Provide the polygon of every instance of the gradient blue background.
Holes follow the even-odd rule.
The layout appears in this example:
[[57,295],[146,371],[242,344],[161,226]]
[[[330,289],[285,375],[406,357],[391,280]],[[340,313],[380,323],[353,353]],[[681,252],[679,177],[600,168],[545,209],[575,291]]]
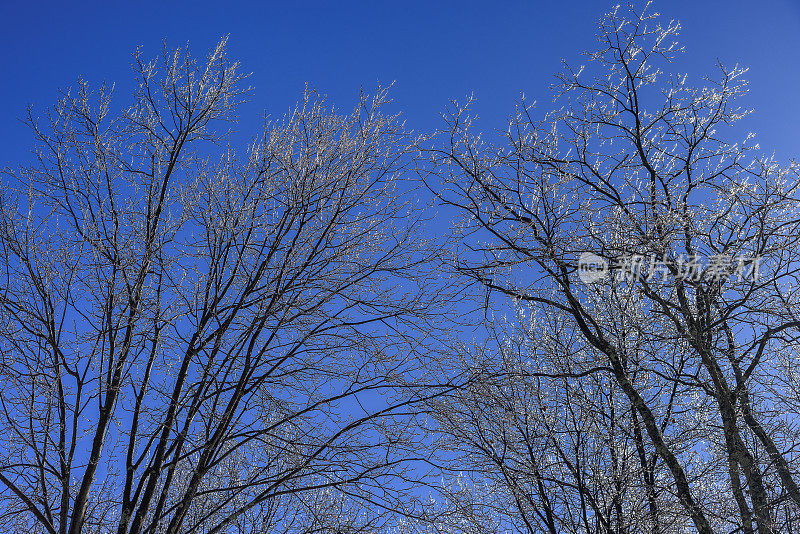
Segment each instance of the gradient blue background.
[[[378,83],[397,82],[392,96],[414,130],[440,126],[438,115],[449,98],[462,98],[474,91],[483,128],[502,127],[520,91],[537,100],[540,112],[548,108],[550,86],[563,58],[580,65],[580,52],[594,46],[595,21],[613,2],[577,0],[544,3],[515,0],[504,2],[188,2],[0,2],[0,56],[2,63],[0,93],[0,167],[28,158],[33,137],[19,120],[29,102],[41,108],[55,103],[58,88],[69,88],[79,75],[93,83],[117,82],[117,104],[128,104],[132,78],[129,66],[133,50],[140,44],[148,57],[159,53],[163,37],[172,48],[188,42],[197,54],[204,54],[223,34],[230,34],[230,55],[241,61],[256,92],[240,114],[239,136],[255,135],[264,111],[273,116],[283,115],[298,98],[306,82],[311,82],[338,107],[351,108],[361,85],[370,90]],[[750,66],[751,92],[744,104],[757,110],[742,127],[757,133],[760,145],[782,159],[798,155],[800,116],[800,0],[730,1],[661,1],[654,5],[665,17],[679,19],[684,27],[680,37],[688,52],[678,67],[695,77],[711,71],[715,60]]]

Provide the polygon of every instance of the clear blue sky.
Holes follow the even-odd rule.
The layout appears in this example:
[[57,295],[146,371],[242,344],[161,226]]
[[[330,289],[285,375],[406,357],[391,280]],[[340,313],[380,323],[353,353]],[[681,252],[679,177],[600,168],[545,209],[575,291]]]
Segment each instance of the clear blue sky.
[[[196,53],[204,53],[222,34],[230,34],[230,53],[253,75],[254,97],[242,111],[240,129],[248,136],[255,133],[262,111],[281,116],[299,96],[306,81],[311,82],[338,107],[350,108],[362,83],[367,88],[396,80],[395,100],[414,129],[438,126],[437,115],[449,98],[475,92],[484,126],[501,127],[521,90],[538,101],[539,110],[547,109],[548,89],[562,57],[580,64],[580,52],[593,46],[595,22],[612,2],[576,0],[543,3],[514,0],[503,2],[353,2],[209,2],[31,2],[0,0],[2,79],[0,86],[0,166],[19,161],[28,155],[32,137],[19,120],[29,102],[43,107],[56,101],[57,89],[69,87],[80,75],[92,82],[117,82],[119,103],[126,103],[131,81],[129,66],[132,51],[141,44],[148,55],[158,54],[163,37],[171,47],[189,43]],[[680,67],[694,77],[710,71],[715,59],[750,66],[751,93],[745,104],[757,109],[744,128],[757,132],[762,148],[776,151],[779,158],[797,157],[800,137],[800,0],[764,0],[756,3],[738,0],[660,1],[654,5],[666,18],[677,18],[684,26],[680,37],[688,52]]]

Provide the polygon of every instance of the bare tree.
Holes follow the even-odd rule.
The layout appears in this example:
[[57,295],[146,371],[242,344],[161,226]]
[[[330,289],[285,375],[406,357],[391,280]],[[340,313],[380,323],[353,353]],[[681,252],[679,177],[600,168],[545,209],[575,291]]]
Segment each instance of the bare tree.
[[[185,50],[166,51],[156,62],[134,57],[137,82],[131,107],[117,109],[111,90],[80,84],[41,118],[27,114],[36,142],[34,164],[4,173],[0,205],[0,435],[0,530],[57,533],[278,532],[288,534],[366,534],[380,531],[487,534],[510,531],[559,533],[793,532],[800,515],[797,342],[797,282],[800,238],[799,167],[764,157],[749,136],[734,144],[744,69],[722,67],[698,89],[670,69],[678,53],[678,23],[662,24],[648,6],[614,9],[599,21],[598,48],[581,68],[564,67],[556,83],[556,110],[539,118],[523,98],[500,143],[485,142],[472,123],[470,105],[451,104],[443,131],[416,141],[387,109],[387,90],[361,96],[352,113],[336,113],[311,89],[289,116],[269,123],[246,150],[233,151],[227,129],[248,92],[238,65],[227,60],[224,40],[200,63]],[[441,256],[428,241],[412,176],[421,171],[438,200],[464,217],[453,229],[453,250]],[[469,344],[454,300],[466,297],[480,304],[486,335]],[[452,281],[436,268],[453,270],[462,291],[450,293]],[[587,258],[613,271],[586,271]],[[445,476],[443,485],[429,476],[429,465]],[[433,492],[441,502],[422,503]]]
[[[28,122],[37,140],[35,164],[5,175],[0,208],[0,252],[5,267],[0,287],[0,450],[0,527],[3,531],[151,533],[204,532],[354,532],[376,529],[381,513],[399,502],[390,482],[411,480],[405,464],[414,455],[405,432],[386,418],[405,418],[413,398],[396,387],[402,375],[416,371],[436,299],[425,292],[428,256],[404,171],[409,138],[397,116],[384,113],[386,90],[361,98],[352,114],[335,114],[313,90],[285,119],[268,123],[249,149],[238,154],[226,144],[226,125],[247,93],[238,64],[227,60],[224,40],[200,63],[186,50],[167,51],[155,62],[135,54],[136,88],[131,106],[117,112],[108,87],[93,93],[86,83],[67,93],[41,121],[30,110]],[[320,512],[334,506],[352,512],[349,519]]]
[[[681,49],[674,43],[679,24],[661,24],[649,6],[615,9],[599,21],[598,47],[583,68],[566,67],[557,77],[557,110],[538,119],[528,103],[521,101],[500,146],[483,141],[474,131],[468,105],[452,105],[444,131],[427,147],[436,165],[428,182],[443,202],[464,214],[451,267],[488,293],[512,297],[525,312],[525,347],[518,352],[533,363],[490,384],[491,392],[457,399],[453,414],[470,413],[510,405],[513,423],[500,423],[496,413],[478,415],[472,425],[492,424],[484,436],[450,425],[448,432],[483,458],[481,471],[494,478],[525,476],[523,496],[531,502],[515,505],[517,521],[540,513],[539,522],[530,531],[559,531],[566,524],[581,532],[683,531],[764,533],[796,530],[799,511],[796,405],[797,275],[800,232],[797,165],[782,165],[760,153],[749,136],[740,143],[730,142],[731,126],[747,114],[735,102],[746,90],[741,68],[721,66],[702,88],[692,88],[683,76],[668,70]],[[580,254],[590,253],[627,276],[580,281]],[[498,435],[506,457],[501,463],[484,441]],[[619,489],[614,457],[628,466]],[[560,457],[557,475],[547,474],[548,459]],[[528,429],[534,429],[533,455],[526,452]],[[550,419],[544,411],[556,410],[554,427],[538,429]],[[567,475],[578,460],[585,462],[579,477]],[[508,498],[517,499],[514,481],[506,482]],[[514,403],[533,395],[535,402],[524,401],[521,416]],[[593,524],[572,519],[591,512]],[[625,521],[612,520],[618,507]],[[518,420],[533,410],[532,422]],[[504,341],[494,353],[502,360]]]
[[446,486],[441,494],[455,515],[468,515],[470,524],[492,524],[493,518],[514,531],[532,534],[540,532],[669,532],[673,527],[674,503],[664,497],[665,470],[644,447],[639,420],[599,363],[587,367],[574,328],[551,320],[550,324],[519,317],[515,324],[496,330],[492,343],[461,352],[469,356],[457,364],[478,374],[467,386],[429,402],[439,435],[440,464],[450,479],[467,478],[467,487],[481,489],[465,491],[460,483],[452,490]]

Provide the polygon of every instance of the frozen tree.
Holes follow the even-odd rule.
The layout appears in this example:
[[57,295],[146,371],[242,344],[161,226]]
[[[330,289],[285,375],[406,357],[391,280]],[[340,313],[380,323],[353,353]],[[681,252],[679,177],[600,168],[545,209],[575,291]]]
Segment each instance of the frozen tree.
[[117,109],[107,86],[95,92],[81,83],[40,119],[31,111],[27,119],[36,139],[35,162],[5,175],[0,206],[0,397],[0,531],[57,533],[298,532],[355,532],[375,529],[383,512],[414,500],[398,497],[411,478],[405,466],[414,453],[401,424],[416,398],[397,388],[403,375],[414,372],[435,325],[431,318],[437,302],[426,289],[429,257],[406,177],[408,136],[397,116],[385,113],[386,90],[362,97],[351,114],[334,113],[314,91],[307,91],[297,108],[284,119],[268,123],[248,149],[235,152],[227,143],[227,126],[246,94],[238,64],[227,59],[224,40],[201,62],[180,48],[150,62],[135,54],[136,85],[131,106]]
[[[350,114],[333,110],[311,89],[285,118],[270,121],[244,150],[233,150],[229,128],[248,93],[238,65],[227,59],[224,40],[202,62],[180,48],[152,61],[134,55],[136,82],[131,105],[119,108],[109,88],[80,83],[44,115],[27,113],[36,146],[32,163],[4,173],[0,203],[0,524],[2,532],[64,533],[278,532],[284,534],[369,534],[384,532],[439,534],[561,533],[793,532],[800,526],[800,459],[797,278],[800,261],[799,167],[765,157],[750,135],[739,135],[744,69],[718,64],[714,74],[694,84],[678,72],[677,22],[663,23],[649,6],[617,7],[599,21],[598,47],[578,69],[567,64],[557,78],[554,111],[541,115],[523,98],[497,143],[476,132],[469,102],[448,107],[443,130],[415,140],[388,107],[387,90],[362,96]],[[459,214],[446,252],[437,251],[418,204],[417,172],[449,214]],[[467,318],[464,297],[481,309]]]
[[[443,203],[463,214],[450,264],[464,279],[485,291],[487,306],[500,294],[513,299],[524,313],[518,335],[497,338],[484,389],[456,396],[438,408],[448,439],[477,460],[474,469],[503,489],[514,524],[523,531],[630,532],[784,532],[796,529],[800,507],[797,408],[797,275],[800,233],[797,165],[783,165],[762,154],[750,135],[735,143],[736,123],[747,114],[735,102],[746,90],[742,68],[721,65],[697,88],[671,69],[682,50],[674,43],[680,25],[662,22],[650,7],[618,7],[600,20],[597,50],[589,54],[586,67],[565,66],[556,81],[556,110],[540,118],[523,98],[501,144],[484,141],[471,123],[470,106],[453,104],[446,115],[447,126],[426,147],[435,164],[427,180]],[[580,257],[592,252],[593,262],[613,267],[610,276],[581,277]],[[525,365],[508,365],[510,354]]]
[[574,372],[573,362],[582,354],[574,329],[537,323],[535,328],[521,316],[519,322],[527,327],[510,332],[499,328],[494,342],[465,353],[471,355],[458,365],[480,372],[469,385],[429,403],[441,438],[437,441],[443,471],[449,479],[465,480],[469,483],[444,488],[441,495],[456,516],[469,517],[468,524],[492,525],[492,519],[521,532],[648,532],[654,520],[669,532],[672,515],[663,512],[675,506],[670,500],[650,492],[638,475],[642,471],[652,486],[663,483],[664,471],[644,449],[641,430],[626,398],[614,387],[608,374],[600,372],[599,366]]

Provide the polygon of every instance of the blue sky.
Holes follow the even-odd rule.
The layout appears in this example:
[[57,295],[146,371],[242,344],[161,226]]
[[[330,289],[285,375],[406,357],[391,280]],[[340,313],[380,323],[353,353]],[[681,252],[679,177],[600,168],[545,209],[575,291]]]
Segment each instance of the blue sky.
[[[483,127],[502,127],[520,91],[537,100],[539,111],[548,109],[549,86],[562,58],[580,64],[580,52],[593,47],[595,22],[612,2],[581,0],[542,3],[513,0],[506,2],[206,2],[29,2],[0,0],[0,55],[4,71],[0,87],[0,166],[26,159],[33,138],[19,120],[29,102],[41,107],[54,103],[59,88],[68,88],[80,75],[92,82],[117,82],[117,103],[126,104],[131,81],[130,60],[134,48],[141,44],[149,57],[158,53],[165,37],[170,47],[189,43],[196,53],[205,53],[223,34],[230,34],[230,54],[241,61],[255,90],[251,102],[241,110],[240,133],[249,136],[256,133],[263,111],[280,116],[297,100],[306,82],[312,83],[338,107],[351,108],[359,89],[396,81],[393,97],[414,130],[439,126],[438,114],[449,98],[461,98],[474,91]],[[678,68],[694,77],[712,70],[715,59],[750,66],[751,94],[744,103],[758,112],[742,126],[756,133],[763,149],[774,150],[780,158],[798,157],[800,117],[800,0],[767,0],[757,3],[738,0],[660,1],[654,5],[665,17],[681,20],[681,40],[688,52]]]
[[[595,47],[595,23],[613,2],[590,0],[475,2],[471,1],[383,2],[208,2],[31,2],[0,0],[0,56],[2,63],[0,95],[0,168],[23,161],[31,155],[32,135],[19,120],[29,103],[41,109],[54,103],[60,90],[70,87],[79,76],[97,85],[104,81],[117,83],[117,103],[127,104],[132,78],[130,68],[131,54],[139,44],[150,57],[159,53],[163,38],[171,48],[189,43],[196,54],[202,55],[224,35],[229,35],[229,53],[252,75],[253,97],[240,111],[240,135],[256,135],[264,111],[274,116],[282,115],[297,101],[307,81],[326,94],[336,107],[351,108],[362,85],[369,91],[379,83],[397,82],[392,94],[399,110],[403,111],[411,128],[426,131],[441,125],[438,115],[450,98],[461,99],[474,92],[483,127],[501,128],[521,91],[537,101],[541,113],[549,109],[549,87],[562,59],[580,65],[582,51]],[[659,0],[654,7],[668,19],[679,19],[683,26],[680,39],[688,52],[677,67],[693,81],[712,70],[716,60],[750,66],[751,93],[742,104],[757,110],[741,127],[757,133],[761,147],[784,159],[800,155],[800,0],[675,0]]]

